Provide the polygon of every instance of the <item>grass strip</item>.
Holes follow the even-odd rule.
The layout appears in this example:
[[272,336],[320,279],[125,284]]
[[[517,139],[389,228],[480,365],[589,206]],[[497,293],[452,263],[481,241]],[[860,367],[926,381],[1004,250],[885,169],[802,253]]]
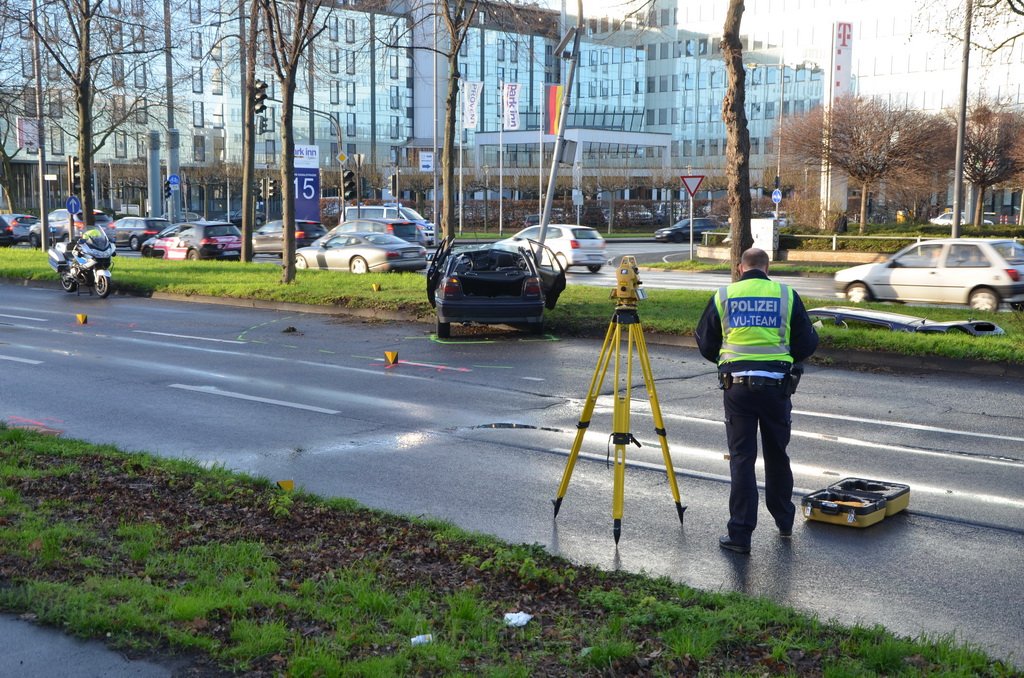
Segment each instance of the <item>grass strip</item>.
[[[297,303],[337,308],[342,313],[346,308],[383,310],[407,313],[411,318],[433,322],[434,313],[427,300],[423,275],[374,273],[358,276],[343,272],[297,271],[295,282],[281,284],[281,269],[272,265],[209,261],[172,261],[126,257],[115,260],[114,289],[146,296],[155,292]],[[1003,363],[1024,364],[1024,313],[987,313],[950,307],[908,308],[893,304],[867,303],[863,307],[922,315],[937,321],[971,318],[991,320],[1005,330],[1005,336],[972,338],[965,335],[909,334],[877,329],[824,326],[819,332],[825,347]],[[567,336],[603,336],[615,308],[609,298],[610,289],[571,284],[561,296],[555,309],[546,313],[545,324],[551,331]],[[646,331],[691,337],[711,293],[704,291],[676,290],[648,290],[648,298],[640,303],[640,313]],[[0,249],[0,278],[56,281],[56,277],[42,253],[22,248]],[[805,299],[808,308],[837,304],[837,299]]]
[[[795,675],[818,676],[909,675],[1020,676],[1014,668],[950,637],[912,639],[894,636],[881,627],[846,627],[740,594],[703,592],[667,580],[574,565],[535,546],[510,544],[439,522],[407,518],[371,510],[345,499],[327,500],[304,492],[287,493],[265,479],[10,428],[0,422],[0,609],[28,614],[80,636],[106,639],[111,645],[141,655],[163,652],[190,653],[210,669],[261,675],[318,676],[470,675],[491,676],[637,675]],[[505,626],[503,613],[522,610],[535,615],[523,628]],[[414,646],[410,638],[431,633],[432,642]]]

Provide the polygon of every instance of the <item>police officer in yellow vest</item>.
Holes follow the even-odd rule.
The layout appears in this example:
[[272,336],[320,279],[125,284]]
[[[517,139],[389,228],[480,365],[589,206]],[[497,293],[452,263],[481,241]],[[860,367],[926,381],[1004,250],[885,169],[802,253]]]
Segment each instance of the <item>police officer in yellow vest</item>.
[[793,476],[786,450],[791,434],[791,396],[802,372],[802,362],[813,354],[818,344],[818,337],[800,297],[792,288],[768,279],[769,257],[762,249],[750,248],[743,253],[739,264],[740,280],[719,289],[709,302],[697,327],[696,340],[702,356],[718,365],[720,386],[724,391],[724,405],[731,478],[729,533],[719,539],[721,548],[749,554],[752,532],[756,526],[759,503],[755,469],[758,429],[761,433],[765,472],[765,503],[782,537],[791,537],[796,509],[792,500]]

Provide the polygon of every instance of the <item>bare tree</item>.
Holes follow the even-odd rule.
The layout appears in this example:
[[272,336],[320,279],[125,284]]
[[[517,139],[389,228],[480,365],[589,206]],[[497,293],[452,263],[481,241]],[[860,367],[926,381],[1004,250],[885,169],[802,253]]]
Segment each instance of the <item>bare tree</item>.
[[819,166],[824,158],[861,186],[861,200],[859,214],[860,232],[863,233],[867,219],[868,193],[881,182],[888,179],[899,180],[904,173],[914,173],[941,167],[945,172],[952,168],[953,129],[943,118],[916,111],[891,107],[880,100],[857,97],[843,97],[834,104],[829,115],[828,130],[823,129],[825,112],[820,108],[803,115],[790,118],[783,124],[782,141],[795,158],[809,166]]
[[282,146],[280,167],[282,203],[282,217],[284,224],[284,241],[282,245],[282,283],[289,283],[295,280],[295,249],[294,122],[295,95],[299,69],[309,51],[310,45],[327,26],[318,23],[317,16],[324,3],[319,0],[261,0],[261,11],[265,21],[268,39],[267,43],[276,76],[281,88],[281,130]]
[[[159,89],[148,87],[146,78],[137,76],[137,68],[145,69],[147,58],[163,49],[148,37],[147,27],[161,23],[145,13],[144,6],[127,8],[117,14],[107,13],[103,0],[53,0],[36,16],[25,10],[21,19],[38,38],[53,73],[47,72],[50,99],[70,90],[74,98],[73,113],[69,118],[76,126],[72,134],[76,138],[82,178],[81,196],[83,219],[88,226],[94,222],[93,209],[96,203],[92,185],[93,156],[117,130],[147,114],[148,108],[160,101]],[[128,89],[129,77],[136,88]]]
[[455,165],[456,115],[457,111],[460,73],[458,59],[461,48],[473,23],[480,5],[479,0],[439,0],[435,5],[439,20],[442,24],[448,41],[443,55],[446,60],[449,75],[444,99],[443,138],[441,151],[442,203],[440,221],[435,214],[435,220],[440,231],[439,239],[450,238],[457,220],[455,212],[456,205],[455,194],[457,183],[455,177]]
[[974,105],[968,114],[964,146],[964,177],[977,193],[974,204],[973,224],[982,224],[983,202],[984,193],[988,188],[1007,181],[1021,173],[1024,168],[1015,150],[1024,134],[1024,114],[1015,111],[1001,110],[989,102],[982,101]]
[[751,246],[753,242],[750,230],[751,208],[749,169],[749,134],[745,112],[745,76],[740,29],[744,6],[743,0],[729,0],[721,46],[728,79],[728,87],[722,103],[722,113],[727,132],[726,158],[727,170],[727,184],[732,237],[730,251],[733,281],[739,278],[737,266],[743,251]]

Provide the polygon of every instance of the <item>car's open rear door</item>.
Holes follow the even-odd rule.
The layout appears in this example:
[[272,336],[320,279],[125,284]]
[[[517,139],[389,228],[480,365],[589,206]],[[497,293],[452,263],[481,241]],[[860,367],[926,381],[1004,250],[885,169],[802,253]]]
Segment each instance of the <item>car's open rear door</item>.
[[536,241],[530,240],[529,243],[545,295],[545,307],[549,310],[554,309],[558,298],[566,286],[566,275],[564,269],[552,250]]
[[445,264],[454,244],[454,237],[451,236],[440,241],[432,257],[426,273],[426,290],[428,300],[432,307],[436,307],[435,291],[445,268]]

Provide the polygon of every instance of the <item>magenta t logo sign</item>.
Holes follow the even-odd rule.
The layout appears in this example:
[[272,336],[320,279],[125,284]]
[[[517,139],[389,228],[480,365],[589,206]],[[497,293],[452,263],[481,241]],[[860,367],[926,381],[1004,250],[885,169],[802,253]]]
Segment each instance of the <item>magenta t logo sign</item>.
[[843,47],[848,47],[852,38],[852,23],[837,23],[837,32],[836,37],[838,46]]

